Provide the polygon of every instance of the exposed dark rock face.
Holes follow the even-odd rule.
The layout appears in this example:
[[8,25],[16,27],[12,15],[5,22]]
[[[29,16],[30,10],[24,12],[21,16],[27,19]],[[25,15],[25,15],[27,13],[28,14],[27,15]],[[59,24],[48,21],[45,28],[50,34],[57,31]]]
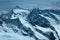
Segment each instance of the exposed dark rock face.
[[44,32],[38,29],[35,30],[37,31],[46,37],[50,39],[48,40],[55,40],[56,39],[53,33],[51,32],[44,33]]
[[50,36],[50,40],[55,40],[56,39],[53,33],[51,31]]
[[60,15],[60,10],[52,10],[54,9],[51,10],[49,11],[58,15]]
[[43,17],[41,16],[40,15],[39,9],[33,9],[30,14],[29,14],[27,18],[29,22],[30,23],[35,26],[35,24],[43,27],[48,27],[49,25],[49,21]]
[[1,22],[0,20],[0,24],[3,24],[2,20]]
[[[36,9],[33,9],[30,13],[27,18],[28,22],[32,24],[33,26],[37,25],[44,28],[49,28],[56,32],[57,37],[59,38],[58,33],[53,26],[51,26],[49,21],[45,18],[41,16],[41,14],[45,16],[50,17],[56,20],[57,21],[59,21],[55,16],[50,13],[51,10],[46,10],[48,9],[44,10],[39,10],[38,8],[34,8]],[[48,38],[50,39],[48,40],[55,40],[56,39],[53,33],[51,31],[50,36],[44,33],[43,31],[37,29],[35,30],[42,34],[46,36]]]
[[[59,14],[56,12],[50,12],[53,10],[44,9],[46,10],[42,10],[41,13],[42,14],[45,16],[50,17],[56,20],[57,21],[59,20],[53,15],[50,13],[55,13]],[[55,11],[55,10],[54,9],[54,11]]]

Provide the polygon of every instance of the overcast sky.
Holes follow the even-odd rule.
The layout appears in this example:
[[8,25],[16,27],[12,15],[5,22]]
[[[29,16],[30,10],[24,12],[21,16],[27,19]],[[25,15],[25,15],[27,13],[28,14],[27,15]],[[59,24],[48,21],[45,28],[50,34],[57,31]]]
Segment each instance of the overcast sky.
[[32,8],[36,7],[43,8],[58,8],[55,3],[59,1],[60,0],[0,0],[0,10],[4,10],[11,9],[15,7],[17,5],[23,8]]

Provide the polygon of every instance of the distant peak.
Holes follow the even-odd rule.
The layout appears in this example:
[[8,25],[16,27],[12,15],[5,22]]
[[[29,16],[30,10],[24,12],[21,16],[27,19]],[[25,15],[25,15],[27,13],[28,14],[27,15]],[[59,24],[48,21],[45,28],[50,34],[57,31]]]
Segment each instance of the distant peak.
[[35,8],[30,12],[35,12],[36,13],[40,11],[40,9],[39,8]]
[[39,10],[39,8],[33,8],[33,10]]
[[17,6],[14,8],[22,9],[24,8],[19,7],[21,6]]

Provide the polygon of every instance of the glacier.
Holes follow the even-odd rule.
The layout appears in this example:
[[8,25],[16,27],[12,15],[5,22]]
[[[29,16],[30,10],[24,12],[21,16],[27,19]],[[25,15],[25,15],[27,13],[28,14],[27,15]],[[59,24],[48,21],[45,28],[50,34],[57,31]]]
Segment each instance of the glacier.
[[41,10],[38,8],[34,8],[30,10],[17,7],[15,8],[11,9],[13,10],[7,11],[0,11],[0,40],[60,40],[60,17],[59,19],[60,15],[60,10],[48,9]]

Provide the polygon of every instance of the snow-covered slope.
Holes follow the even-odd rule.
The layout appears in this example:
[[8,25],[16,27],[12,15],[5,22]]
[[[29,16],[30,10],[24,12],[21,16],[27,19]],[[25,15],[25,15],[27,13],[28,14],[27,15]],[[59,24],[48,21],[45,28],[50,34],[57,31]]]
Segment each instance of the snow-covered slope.
[[[59,11],[53,10],[52,12],[52,9],[50,10],[45,9],[47,10],[40,10],[39,8],[35,8],[31,11],[21,8],[17,7],[13,9],[6,14],[1,15],[0,18],[0,40],[60,40],[60,31],[59,33],[60,29],[59,26],[60,28],[60,19],[59,16],[60,18]],[[56,11],[56,12],[55,13],[55,11]]]

